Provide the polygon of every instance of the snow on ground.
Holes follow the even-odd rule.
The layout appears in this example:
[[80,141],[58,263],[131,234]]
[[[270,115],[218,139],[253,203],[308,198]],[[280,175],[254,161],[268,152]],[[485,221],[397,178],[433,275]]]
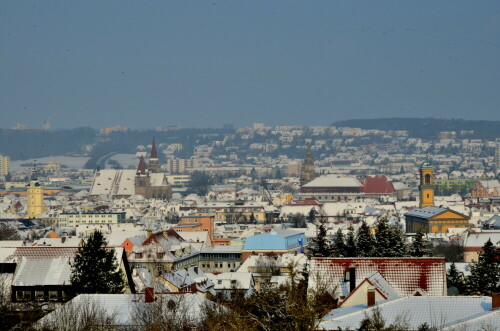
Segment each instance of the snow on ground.
[[[46,164],[52,162],[56,162],[61,164],[61,166],[65,165],[70,169],[83,169],[84,165],[91,158],[87,157],[83,157],[61,156],[48,156],[50,157],[37,158],[36,161],[37,164]],[[10,164],[11,171],[17,171],[32,167],[32,166],[36,159],[29,159],[27,160],[19,160],[11,161]],[[21,166],[21,164],[26,164],[30,166]]]
[[[130,167],[134,169],[138,166],[139,162],[139,157],[135,154],[115,154],[107,161],[112,160],[114,160],[118,162],[124,169],[126,169]],[[111,168],[113,167],[108,164],[110,163],[106,163],[106,168]]]

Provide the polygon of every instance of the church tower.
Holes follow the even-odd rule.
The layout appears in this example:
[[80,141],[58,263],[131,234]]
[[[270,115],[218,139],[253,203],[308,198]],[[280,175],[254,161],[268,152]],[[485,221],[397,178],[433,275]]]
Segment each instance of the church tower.
[[312,159],[311,147],[309,143],[307,146],[305,159],[302,166],[301,173],[300,184],[303,185],[307,184],[315,178],[314,163]]
[[149,160],[149,169],[151,173],[160,173],[161,171],[161,166],[159,163],[156,147],[154,138],[153,137],[151,153]]
[[37,175],[36,168],[34,168],[31,176],[31,180],[29,184],[27,189],[28,205],[28,218],[35,218],[43,214],[44,210],[44,201],[43,188],[38,180]]
[[144,196],[145,197],[147,196],[146,192],[147,192],[149,188],[151,183],[148,169],[147,169],[145,160],[143,156],[141,156],[140,160],[136,174],[135,181],[135,194]]
[[419,168],[420,174],[420,183],[419,187],[420,195],[420,202],[419,207],[421,208],[429,206],[434,206],[434,188],[433,179],[434,181],[433,174],[434,168],[427,161]]

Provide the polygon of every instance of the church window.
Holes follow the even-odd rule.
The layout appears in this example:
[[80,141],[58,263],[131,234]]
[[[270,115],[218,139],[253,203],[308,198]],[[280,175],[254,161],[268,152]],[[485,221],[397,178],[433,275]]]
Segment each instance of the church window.
[[424,183],[424,184],[429,185],[430,185],[431,181],[431,176],[430,174],[426,174],[424,178],[425,178]]

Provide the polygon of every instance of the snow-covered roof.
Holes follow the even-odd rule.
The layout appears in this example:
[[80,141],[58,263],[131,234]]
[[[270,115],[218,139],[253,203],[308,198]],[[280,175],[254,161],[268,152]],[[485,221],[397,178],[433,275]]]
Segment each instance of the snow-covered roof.
[[472,233],[468,234],[466,238],[464,243],[464,247],[469,247],[482,248],[487,241],[490,239],[494,246],[500,246],[500,233],[496,232],[482,232],[478,233]]
[[425,323],[440,330],[445,327],[450,327],[456,325],[465,321],[487,316],[493,313],[491,310],[491,297],[485,297],[443,296],[439,297],[417,296],[409,296],[398,299],[385,301],[367,309],[367,305],[360,305],[351,307],[335,309],[325,316],[320,324],[319,328],[324,330],[355,329],[359,328],[361,322],[367,315],[371,316],[375,309],[379,309],[382,317],[386,325],[390,325],[400,321],[407,323],[406,328],[410,330],[415,330],[420,326]]
[[352,177],[342,177],[335,175],[325,175],[317,178],[306,184],[302,186],[307,188],[312,187],[361,187],[363,186],[356,178]]
[[47,259],[29,259],[22,256],[20,263],[18,263],[13,281],[13,286],[31,286],[64,285],[69,285],[70,283],[71,268],[69,263],[70,259],[69,257],[62,257]]
[[[201,321],[203,308],[206,303],[214,304],[197,294],[191,293],[185,293],[181,294],[155,294],[155,301],[151,303],[144,302],[145,294],[81,294],[65,304],[74,306],[77,311],[81,310],[77,307],[88,307],[89,303],[95,305],[98,309],[103,311],[110,316],[114,316],[114,321],[112,324],[118,326],[135,326],[142,325],[141,318],[137,318],[138,314],[155,311],[163,311],[167,312],[173,309],[179,309],[188,320],[195,324]],[[42,318],[38,323],[41,324],[56,320],[57,322],[59,308]],[[148,306],[159,305],[164,308],[152,308],[155,310],[148,310]]]
[[313,258],[311,261],[310,273],[312,276],[309,284],[311,288],[318,285],[317,281],[323,282],[327,285],[329,290],[336,288],[340,295],[346,297],[350,292],[350,282],[345,280],[345,272],[351,268],[355,268],[355,286],[359,285],[362,281],[376,271],[380,273],[400,296],[412,295],[415,290],[420,289],[424,291],[430,296],[438,296],[446,294],[446,274],[444,258],[406,258]]
[[135,182],[136,170],[126,170],[104,169],[96,172],[90,191],[90,195],[104,195],[108,196],[121,195],[131,195],[135,194]]

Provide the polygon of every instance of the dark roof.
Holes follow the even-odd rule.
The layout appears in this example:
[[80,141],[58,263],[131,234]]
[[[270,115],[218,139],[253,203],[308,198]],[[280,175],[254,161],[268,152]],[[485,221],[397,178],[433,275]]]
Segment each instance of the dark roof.
[[145,175],[146,173],[146,163],[143,156],[141,156],[137,171],[137,174],[140,175]]
[[500,229],[500,215],[495,215],[492,217],[483,224],[482,228],[485,229]]
[[150,157],[150,159],[158,159],[158,158],[155,142],[154,138],[153,137],[152,146]]
[[415,217],[428,219],[438,215],[448,210],[450,210],[446,208],[433,206],[426,206],[428,207],[420,208],[416,208],[405,213],[404,216],[411,216]]

